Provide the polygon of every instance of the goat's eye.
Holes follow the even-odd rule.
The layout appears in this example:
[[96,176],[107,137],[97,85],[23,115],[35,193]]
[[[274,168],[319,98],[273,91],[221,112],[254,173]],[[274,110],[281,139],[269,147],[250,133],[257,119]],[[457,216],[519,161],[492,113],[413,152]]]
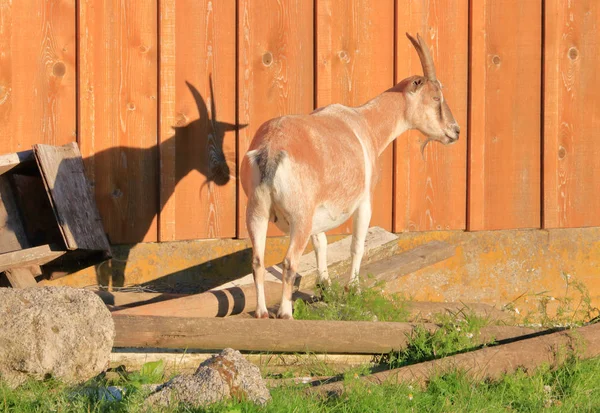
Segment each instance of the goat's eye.
[[440,97],[436,96],[435,97],[434,95],[433,100],[438,101],[440,101]]

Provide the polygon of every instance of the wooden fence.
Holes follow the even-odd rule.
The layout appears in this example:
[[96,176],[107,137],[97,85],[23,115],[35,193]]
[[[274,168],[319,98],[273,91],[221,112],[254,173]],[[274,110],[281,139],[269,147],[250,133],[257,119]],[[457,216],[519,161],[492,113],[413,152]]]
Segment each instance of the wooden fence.
[[[428,145],[423,160],[419,151],[420,133],[406,133],[381,156],[382,179],[377,188],[372,224],[396,231],[578,227],[600,225],[600,147],[597,136],[600,129],[600,53],[600,2],[593,0],[120,0],[0,0],[0,152],[27,150],[34,143],[62,144],[78,140],[104,223],[113,243],[245,236],[244,213],[246,199],[234,176],[257,126],[269,118],[288,113],[306,113],[319,106],[335,102],[357,106],[409,75],[421,73],[418,58],[403,32],[420,32],[429,44],[449,103],[465,134],[456,146]],[[224,156],[233,180],[215,180],[214,168]],[[345,223],[337,232],[348,232],[351,228]]]

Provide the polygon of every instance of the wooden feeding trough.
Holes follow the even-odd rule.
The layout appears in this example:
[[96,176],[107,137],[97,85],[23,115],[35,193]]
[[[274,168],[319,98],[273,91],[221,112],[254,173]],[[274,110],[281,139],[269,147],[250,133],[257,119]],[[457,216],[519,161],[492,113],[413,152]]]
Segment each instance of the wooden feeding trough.
[[110,247],[88,182],[85,176],[82,158],[75,142],[62,146],[34,145],[32,150],[0,156],[0,271],[4,273],[13,287],[25,287],[37,284],[34,277],[43,273],[53,278],[79,268],[100,262],[110,257]]

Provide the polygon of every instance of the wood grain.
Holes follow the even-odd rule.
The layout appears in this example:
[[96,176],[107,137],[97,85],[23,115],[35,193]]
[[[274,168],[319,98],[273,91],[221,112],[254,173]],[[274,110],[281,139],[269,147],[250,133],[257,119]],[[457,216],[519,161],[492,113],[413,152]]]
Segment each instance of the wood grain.
[[25,288],[38,286],[34,276],[31,271],[27,268],[11,268],[13,269],[8,269],[4,272],[8,280],[13,288]]
[[414,0],[397,0],[397,29],[396,82],[413,75],[422,75],[421,61],[404,33],[420,33],[429,47],[436,66],[438,78],[442,82],[444,96],[461,128],[461,137],[456,144],[449,146],[433,143],[428,144],[422,157],[419,145],[425,138],[419,131],[410,131],[397,139],[395,149],[394,232],[465,229],[466,223],[466,164],[467,134],[468,51],[468,3],[449,0],[420,1]]
[[66,0],[53,1],[37,0],[0,1],[0,153],[28,150],[33,143],[63,144],[76,139],[76,81],[75,58],[76,54],[75,17],[75,2]]
[[0,272],[4,271],[11,268],[21,267],[25,267],[33,265],[43,265],[65,254],[66,252],[57,246],[51,245],[43,245],[0,254]]
[[[254,285],[248,285],[215,291],[208,291],[203,293],[146,304],[113,312],[113,315],[136,315],[170,317],[224,317],[244,313],[248,313],[256,310],[256,290]],[[267,307],[271,307],[279,302],[281,298],[281,283],[266,281],[265,286],[265,298]]]
[[80,46],[79,65],[80,69],[79,88],[79,140],[81,151],[86,160],[88,176],[95,188],[96,200],[107,231],[112,243],[157,241],[158,190],[157,105],[157,0],[82,0],[79,5],[79,38]]
[[236,159],[235,122],[236,100],[235,92],[236,38],[236,0],[166,0],[160,2],[160,181],[161,210],[159,229],[159,240],[164,241],[203,238],[234,237],[236,233]]
[[598,75],[600,38],[600,3],[593,0],[568,2],[553,0],[546,2],[545,29],[544,141],[544,228],[555,228],[600,226],[600,198],[597,194],[600,181],[600,147],[598,143],[597,133],[600,128],[600,98],[598,94],[600,79]]
[[[262,1],[238,0],[238,123],[249,125],[238,133],[238,169],[257,128],[264,122],[272,118],[287,114],[309,113],[313,110],[314,100],[313,49],[313,2],[304,0],[284,0]],[[247,237],[245,218],[247,197],[238,183],[238,236]],[[281,234],[272,223],[268,235]]]
[[471,35],[472,57],[470,66],[471,74],[471,86],[469,150],[469,205],[468,228],[472,230],[484,230],[518,228],[540,228],[541,106],[541,20],[541,1],[500,0],[496,1],[487,0],[471,2]]
[[88,181],[85,177],[83,161],[76,143],[71,143],[60,147],[38,144],[34,145],[34,153],[39,166],[46,190],[50,195],[50,199],[62,234],[66,245],[69,250],[81,249],[91,251],[110,251],[110,247],[103,228],[101,219],[94,201]]
[[[320,107],[334,103],[356,106],[362,105],[387,89],[394,85],[394,0],[316,0],[316,29],[317,33],[316,44],[316,106]],[[393,148],[391,144],[379,158],[380,179],[375,189],[371,225],[381,227],[387,230],[392,230],[393,174]],[[352,220],[351,219],[330,233],[352,233]]]
[[[143,316],[114,316],[116,334],[114,347],[137,347],[202,349],[211,350],[231,347],[240,350],[276,352],[312,352],[370,354],[380,354],[403,348],[416,325],[408,323],[353,321],[326,321],[227,318],[186,318]],[[422,324],[421,326],[432,331],[436,328],[434,324]]]

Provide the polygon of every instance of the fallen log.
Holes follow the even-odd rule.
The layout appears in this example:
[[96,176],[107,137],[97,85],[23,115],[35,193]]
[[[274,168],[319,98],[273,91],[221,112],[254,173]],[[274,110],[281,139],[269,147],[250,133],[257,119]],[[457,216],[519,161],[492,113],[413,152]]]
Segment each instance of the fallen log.
[[[355,321],[325,321],[225,318],[189,318],[119,315],[120,312],[113,312],[116,332],[115,347],[163,348],[180,349],[217,350],[229,347],[239,350],[273,352],[302,352],[368,354],[381,354],[404,348],[417,325],[409,323]],[[493,326],[482,330],[481,340],[502,339],[531,333],[535,330],[516,327]],[[430,331],[436,330],[437,326],[433,324],[417,324]]]
[[[449,371],[459,370],[475,380],[500,379],[503,375],[513,373],[518,369],[522,369],[531,374],[535,369],[545,364],[555,367],[561,365],[571,354],[584,359],[600,356],[600,322],[589,326],[537,336],[497,346],[489,347],[478,350],[381,372],[361,377],[363,381],[376,384],[409,382],[422,385],[426,383],[431,377]],[[309,390],[323,395],[344,392],[343,383],[335,382],[316,387]]]
[[171,300],[177,298],[181,298],[189,294],[160,293],[148,292],[118,291],[108,291],[98,290],[93,292],[99,296],[106,305],[118,307],[129,307],[154,303],[157,302]]
[[[191,295],[129,308],[113,312],[113,315],[184,317],[223,317],[252,311],[256,310],[256,290],[253,284],[236,287],[231,287],[221,290],[212,290],[199,294]],[[273,282],[265,282],[265,298],[267,307],[274,305],[281,299],[281,284]]]

